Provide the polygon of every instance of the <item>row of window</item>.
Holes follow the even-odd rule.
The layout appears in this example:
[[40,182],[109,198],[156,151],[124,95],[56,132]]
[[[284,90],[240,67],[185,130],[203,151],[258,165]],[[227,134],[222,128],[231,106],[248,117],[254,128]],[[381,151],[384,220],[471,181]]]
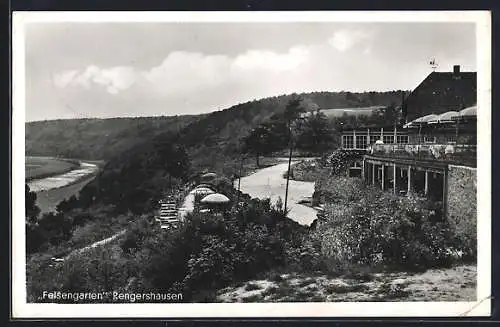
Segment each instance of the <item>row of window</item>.
[[[354,136],[350,135],[342,135],[342,144],[344,148],[350,148],[363,149],[367,148],[368,144],[368,138],[364,135],[360,135],[356,136],[356,143],[354,147]],[[398,144],[405,144],[409,143],[409,139],[408,135],[397,135],[397,140],[396,138]],[[394,144],[394,135],[383,135],[383,142],[386,144]],[[370,140],[370,144],[374,143],[379,139],[373,136]]]
[[[368,147],[367,136],[361,135],[356,136],[356,143],[354,147],[354,136],[350,135],[342,135],[342,144],[344,148],[351,149],[355,148],[358,149],[365,149]],[[409,135],[397,135],[397,144],[409,144]],[[424,136],[420,139],[422,143],[436,143],[437,139],[435,136]],[[384,135],[382,140],[384,144],[394,144],[394,135]],[[449,136],[445,139],[447,143],[456,143],[456,136]],[[370,138],[370,144],[375,143],[379,138],[372,137],[374,138]]]

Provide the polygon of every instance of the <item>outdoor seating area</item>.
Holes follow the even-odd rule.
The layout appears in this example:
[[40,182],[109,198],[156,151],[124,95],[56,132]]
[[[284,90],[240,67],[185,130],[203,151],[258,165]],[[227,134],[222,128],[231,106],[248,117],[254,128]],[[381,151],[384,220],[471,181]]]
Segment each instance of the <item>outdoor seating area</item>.
[[162,229],[166,229],[175,228],[178,224],[189,213],[196,211],[204,213],[212,212],[213,213],[222,213],[230,207],[231,200],[226,195],[216,192],[216,188],[213,184],[217,177],[216,173],[204,173],[199,178],[200,183],[195,187],[191,189],[184,199],[182,206],[179,207],[172,196],[167,196],[166,199],[159,200],[159,213],[156,219]]

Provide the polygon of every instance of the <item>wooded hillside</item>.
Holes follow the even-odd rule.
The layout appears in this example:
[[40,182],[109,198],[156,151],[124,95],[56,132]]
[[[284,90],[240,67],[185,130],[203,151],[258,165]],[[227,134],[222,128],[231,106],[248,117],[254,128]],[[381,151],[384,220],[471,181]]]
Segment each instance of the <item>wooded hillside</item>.
[[170,131],[178,131],[203,116],[192,116],[173,116],[126,118],[96,119],[76,119],[41,121],[26,123],[26,146],[25,151],[27,156],[45,156],[92,160],[109,160],[114,157],[137,144],[145,143],[156,135]]

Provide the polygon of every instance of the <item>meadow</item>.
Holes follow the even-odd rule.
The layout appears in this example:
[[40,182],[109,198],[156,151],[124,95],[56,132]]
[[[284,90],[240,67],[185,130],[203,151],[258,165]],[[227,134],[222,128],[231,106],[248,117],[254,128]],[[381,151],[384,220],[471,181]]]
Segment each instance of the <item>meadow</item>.
[[55,175],[63,174],[72,170],[78,167],[79,165],[78,161],[74,160],[46,157],[42,157],[26,156],[25,161],[25,167],[26,181],[29,181],[33,179],[37,179],[49,177]]

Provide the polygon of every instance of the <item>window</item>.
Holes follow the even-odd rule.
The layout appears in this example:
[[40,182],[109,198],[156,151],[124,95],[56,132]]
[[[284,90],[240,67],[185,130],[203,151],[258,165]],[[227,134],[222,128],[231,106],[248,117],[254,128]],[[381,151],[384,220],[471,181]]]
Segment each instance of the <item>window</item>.
[[409,142],[409,136],[407,135],[398,135],[397,138],[397,143],[400,144],[408,144]]
[[394,143],[394,135],[384,135],[383,138],[383,143],[386,144],[390,144]]
[[367,136],[361,135],[363,136],[356,136],[356,148],[361,149],[366,149],[367,147]]
[[343,135],[342,139],[343,143],[343,148],[350,149],[354,148],[353,147],[353,136],[349,135]]
[[424,136],[424,143],[436,143],[436,137],[432,136]]
[[456,137],[454,136],[449,136],[446,138],[446,142],[449,143],[456,143]]

